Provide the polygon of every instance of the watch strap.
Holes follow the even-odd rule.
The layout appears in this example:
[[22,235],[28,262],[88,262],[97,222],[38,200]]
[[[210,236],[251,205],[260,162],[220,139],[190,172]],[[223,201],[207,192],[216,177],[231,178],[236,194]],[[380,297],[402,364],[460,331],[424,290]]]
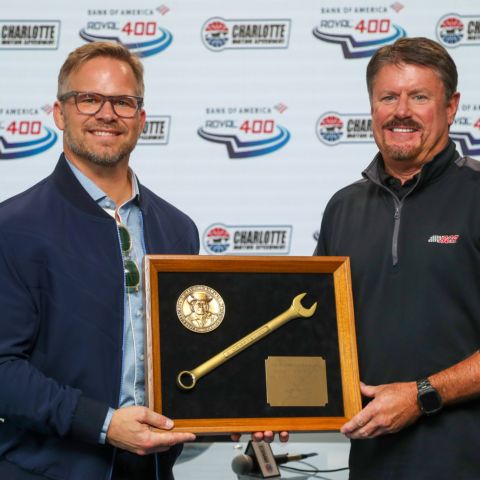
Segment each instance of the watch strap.
[[428,378],[423,378],[416,381],[418,392],[419,395],[424,392],[434,388],[431,384]]

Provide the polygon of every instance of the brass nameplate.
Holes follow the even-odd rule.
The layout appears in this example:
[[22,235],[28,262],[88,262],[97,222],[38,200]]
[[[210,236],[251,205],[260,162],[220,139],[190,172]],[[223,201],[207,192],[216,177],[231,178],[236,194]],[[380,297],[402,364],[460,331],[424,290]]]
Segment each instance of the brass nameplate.
[[265,359],[267,403],[273,407],[304,407],[313,406],[324,407],[328,402],[328,397],[326,373],[326,361],[321,357],[308,357],[298,356],[294,357],[286,356],[272,356]]

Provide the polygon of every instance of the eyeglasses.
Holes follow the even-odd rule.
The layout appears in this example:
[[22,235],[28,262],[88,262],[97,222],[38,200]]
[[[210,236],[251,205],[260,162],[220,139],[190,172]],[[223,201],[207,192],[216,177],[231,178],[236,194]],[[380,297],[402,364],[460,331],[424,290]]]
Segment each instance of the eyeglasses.
[[117,223],[119,234],[122,253],[124,267],[126,290],[127,293],[133,293],[138,292],[140,284],[140,273],[137,264],[131,259],[130,254],[133,243],[128,229],[122,223]]
[[133,118],[137,112],[143,107],[143,97],[125,95],[113,96],[107,96],[93,92],[86,92],[72,91],[58,97],[59,101],[63,102],[72,97],[75,99],[75,104],[78,112],[87,115],[95,115],[101,110],[106,102],[110,102],[113,110],[117,116],[124,118]]

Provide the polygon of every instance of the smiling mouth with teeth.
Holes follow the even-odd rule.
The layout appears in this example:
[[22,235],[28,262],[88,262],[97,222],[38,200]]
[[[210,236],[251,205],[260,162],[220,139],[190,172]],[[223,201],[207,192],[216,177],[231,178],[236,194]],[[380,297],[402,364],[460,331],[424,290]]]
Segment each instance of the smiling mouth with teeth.
[[91,131],[90,133],[96,136],[114,136],[118,135],[118,133],[113,131]]

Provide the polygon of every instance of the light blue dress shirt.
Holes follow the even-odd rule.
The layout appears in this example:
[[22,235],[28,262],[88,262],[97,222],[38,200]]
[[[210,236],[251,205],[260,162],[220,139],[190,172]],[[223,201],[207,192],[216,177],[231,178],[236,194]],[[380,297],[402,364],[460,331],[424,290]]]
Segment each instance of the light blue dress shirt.
[[[145,405],[144,351],[144,325],[143,276],[140,274],[140,284],[137,292],[128,294],[124,289],[124,319],[123,342],[122,372],[119,407],[134,405]],[[139,190],[138,182],[134,173],[130,170],[132,181],[132,197],[122,205],[118,207],[99,187],[72,164],[68,161],[70,168],[83,187],[96,203],[115,218],[115,211],[118,219],[128,230],[133,243],[130,257],[136,264],[140,271],[145,251],[143,232],[143,218],[138,204]],[[105,443],[106,435],[114,410],[110,408],[104,423],[99,443]],[[120,238],[118,244],[111,247],[121,249]]]

